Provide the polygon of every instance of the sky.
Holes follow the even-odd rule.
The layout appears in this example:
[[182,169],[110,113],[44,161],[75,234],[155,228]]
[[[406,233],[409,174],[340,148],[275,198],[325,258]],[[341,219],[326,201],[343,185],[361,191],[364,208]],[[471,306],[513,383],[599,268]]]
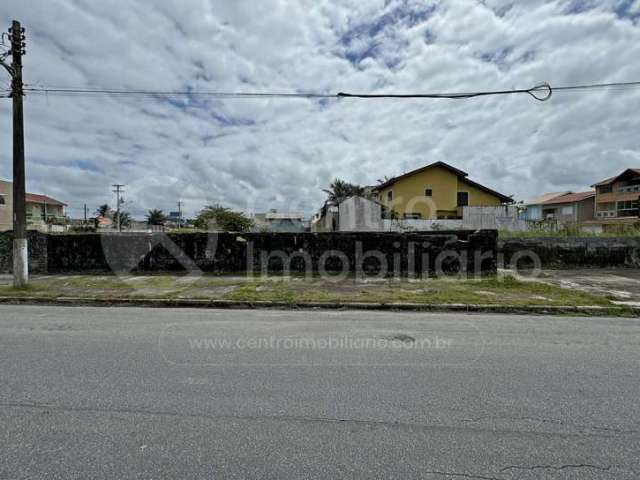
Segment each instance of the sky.
[[[125,208],[140,219],[148,209],[176,210],[179,199],[190,217],[206,204],[217,203],[244,211],[300,211],[311,214],[320,207],[333,177],[366,186],[440,160],[470,173],[470,178],[519,200],[550,191],[585,191],[592,184],[630,167],[640,168],[640,89],[579,92],[556,92],[548,102],[538,102],[525,95],[464,100],[250,99],[220,99],[194,95],[145,97],[28,95],[25,99],[27,173],[27,189],[67,202],[72,217],[80,217],[85,202],[92,213],[100,203],[116,204],[111,184],[125,184]],[[412,0],[101,0],[3,0],[0,4],[0,25],[3,30],[16,18],[26,29],[25,83],[31,86],[161,90],[165,91],[426,93],[528,88],[545,81],[554,86],[640,80],[640,0],[509,1],[501,0],[416,1]],[[0,178],[11,178],[11,100],[0,98]],[[7,75],[0,71],[0,89],[7,87]]]

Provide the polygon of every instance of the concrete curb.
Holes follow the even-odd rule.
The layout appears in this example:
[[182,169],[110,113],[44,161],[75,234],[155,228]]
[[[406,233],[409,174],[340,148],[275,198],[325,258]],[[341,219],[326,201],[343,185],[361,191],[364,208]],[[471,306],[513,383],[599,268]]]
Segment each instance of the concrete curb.
[[23,305],[86,306],[131,307],[245,309],[272,309],[295,310],[323,309],[330,310],[363,310],[386,311],[441,312],[488,313],[529,314],[542,315],[629,316],[640,317],[640,307],[618,306],[603,307],[599,306],[557,306],[535,305],[528,306],[506,305],[461,304],[385,303],[369,303],[347,302],[334,303],[326,302],[297,302],[247,301],[192,299],[130,298],[66,297],[0,297],[0,304]]

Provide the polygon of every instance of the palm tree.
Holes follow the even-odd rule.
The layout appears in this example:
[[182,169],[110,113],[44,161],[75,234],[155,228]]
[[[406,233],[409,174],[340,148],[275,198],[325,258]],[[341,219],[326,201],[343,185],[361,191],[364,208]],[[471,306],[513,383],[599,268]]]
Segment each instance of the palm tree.
[[99,217],[108,217],[111,212],[110,206],[108,204],[104,204],[100,206],[99,206],[97,210],[96,211],[96,215]]
[[353,196],[362,196],[364,193],[364,188],[360,186],[349,183],[339,179],[334,179],[330,186],[330,189],[326,189],[322,190],[328,195],[328,201],[338,204],[347,198]]
[[146,216],[148,225],[163,225],[166,221],[166,217],[162,210],[156,209],[152,209],[154,210],[149,210]]
[[131,216],[128,212],[124,211],[119,211],[121,212],[117,212],[113,213],[113,221],[114,225],[118,225],[118,221],[121,228],[124,227],[129,227],[131,223]]

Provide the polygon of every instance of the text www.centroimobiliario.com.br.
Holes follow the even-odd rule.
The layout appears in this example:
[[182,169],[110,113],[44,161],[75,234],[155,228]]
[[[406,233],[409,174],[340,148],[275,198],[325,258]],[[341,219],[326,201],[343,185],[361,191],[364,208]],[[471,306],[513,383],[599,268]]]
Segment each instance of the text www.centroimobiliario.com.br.
[[192,351],[241,350],[418,350],[422,349],[431,350],[445,350],[451,348],[453,340],[437,336],[431,337],[414,338],[408,335],[400,335],[391,338],[375,337],[332,336],[328,337],[296,337],[278,336],[236,338],[216,337],[187,337],[189,346]]

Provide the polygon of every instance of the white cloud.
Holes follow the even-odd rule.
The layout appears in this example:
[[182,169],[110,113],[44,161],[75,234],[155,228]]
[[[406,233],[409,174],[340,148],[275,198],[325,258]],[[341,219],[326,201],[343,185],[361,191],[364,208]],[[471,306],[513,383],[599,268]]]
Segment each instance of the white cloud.
[[[460,100],[358,100],[246,99],[35,96],[26,97],[28,189],[61,198],[76,208],[112,201],[110,183],[127,183],[128,208],[139,215],[149,208],[173,209],[178,199],[185,201],[189,215],[209,201],[221,201],[237,208],[315,210],[323,199],[322,190],[334,176],[365,184],[441,159],[469,172],[473,178],[519,199],[546,191],[580,190],[629,166],[640,166],[637,142],[639,90],[555,94],[549,102],[539,103],[526,96]],[[7,26],[12,18],[20,19],[27,29],[26,81],[32,85],[158,89],[166,90],[363,92],[456,91],[531,86],[541,81],[561,84],[640,80],[639,2],[602,1],[510,2],[499,0],[433,2],[393,0],[212,1],[36,0],[28,2],[9,0],[0,4],[0,23]],[[10,177],[10,142],[0,145],[0,176]],[[9,102],[0,101],[0,132],[10,133]]]

